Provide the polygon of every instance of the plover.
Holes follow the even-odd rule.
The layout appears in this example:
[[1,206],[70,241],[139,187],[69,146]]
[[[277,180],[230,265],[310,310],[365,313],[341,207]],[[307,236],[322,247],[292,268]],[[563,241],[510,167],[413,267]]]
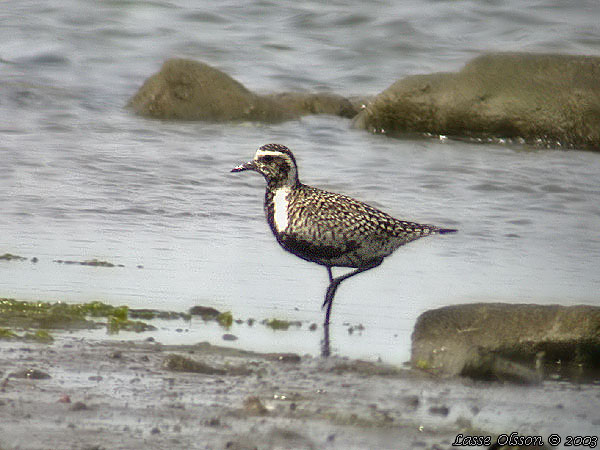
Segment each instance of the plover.
[[[341,282],[353,276],[379,266],[385,258],[399,247],[424,236],[449,233],[457,230],[399,220],[371,206],[347,196],[305,185],[300,182],[295,158],[289,148],[278,144],[268,144],[259,148],[252,160],[234,168],[231,172],[239,172],[249,170],[262,174],[267,183],[264,204],[266,219],[279,244],[286,250],[305,260],[322,265],[327,269],[329,284],[322,307],[326,308],[325,323],[327,349],[323,353],[328,355],[328,328],[333,300],[337,289]],[[332,273],[332,267],[346,267],[355,269],[335,278]]]

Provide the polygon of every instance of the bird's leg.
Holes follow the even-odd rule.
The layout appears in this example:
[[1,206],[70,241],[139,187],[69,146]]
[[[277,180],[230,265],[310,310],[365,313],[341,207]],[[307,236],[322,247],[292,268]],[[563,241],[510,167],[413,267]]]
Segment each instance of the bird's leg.
[[335,294],[340,283],[345,280],[353,276],[371,269],[380,265],[383,259],[379,259],[373,264],[368,266],[359,268],[352,271],[339,277],[333,278],[332,274],[331,267],[327,266],[330,283],[327,289],[324,302],[323,303],[322,308],[327,307],[326,315],[325,324],[328,324],[332,305]]
[[330,284],[333,280],[333,277],[332,270],[330,266],[326,266],[326,270],[327,268]]
[[383,260],[383,257],[367,267],[358,268],[344,275],[334,278],[332,274],[331,267],[326,266],[330,282],[326,292],[325,299],[322,308],[327,306],[324,325],[324,337],[322,349],[322,356],[327,358],[330,354],[329,335],[329,328],[331,309],[334,297],[338,287],[341,282],[353,276],[371,269],[380,265]]
[[[328,304],[325,323],[324,324],[324,337],[322,343],[322,347],[321,352],[323,357],[330,357],[330,349],[329,326],[329,316],[331,308],[331,301],[327,302],[328,296],[326,293],[325,301],[322,306],[323,307]],[[330,287],[333,282],[334,278],[333,277],[332,271],[330,266],[326,266],[330,283]],[[328,289],[327,293],[329,293],[329,287]]]

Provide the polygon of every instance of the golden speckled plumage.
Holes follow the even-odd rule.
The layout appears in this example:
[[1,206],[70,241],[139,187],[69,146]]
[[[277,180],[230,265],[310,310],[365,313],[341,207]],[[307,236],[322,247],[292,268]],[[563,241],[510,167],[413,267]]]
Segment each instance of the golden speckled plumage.
[[[280,232],[272,225],[273,232],[282,246],[287,250],[304,259],[328,266],[337,266],[358,268],[372,265],[374,261],[389,255],[397,248],[409,242],[437,231],[436,227],[398,220],[387,214],[366,204],[347,196],[326,191],[299,183],[288,195],[288,217],[286,229]],[[267,192],[265,208],[269,224],[273,224],[273,216],[272,196]]]

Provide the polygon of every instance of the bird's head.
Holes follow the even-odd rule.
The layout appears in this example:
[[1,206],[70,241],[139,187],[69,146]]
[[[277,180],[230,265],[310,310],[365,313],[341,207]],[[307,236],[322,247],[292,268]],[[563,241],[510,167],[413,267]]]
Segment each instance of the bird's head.
[[295,186],[298,182],[298,176],[295,158],[289,148],[279,144],[267,144],[258,149],[253,159],[232,169],[231,172],[239,172],[247,170],[251,170],[262,174],[270,187]]

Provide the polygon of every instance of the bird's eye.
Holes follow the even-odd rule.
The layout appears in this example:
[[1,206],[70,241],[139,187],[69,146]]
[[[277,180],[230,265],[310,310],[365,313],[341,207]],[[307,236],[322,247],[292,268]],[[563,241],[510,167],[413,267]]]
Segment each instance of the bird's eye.
[[264,155],[262,159],[263,161],[268,163],[273,161],[274,157],[270,155]]

